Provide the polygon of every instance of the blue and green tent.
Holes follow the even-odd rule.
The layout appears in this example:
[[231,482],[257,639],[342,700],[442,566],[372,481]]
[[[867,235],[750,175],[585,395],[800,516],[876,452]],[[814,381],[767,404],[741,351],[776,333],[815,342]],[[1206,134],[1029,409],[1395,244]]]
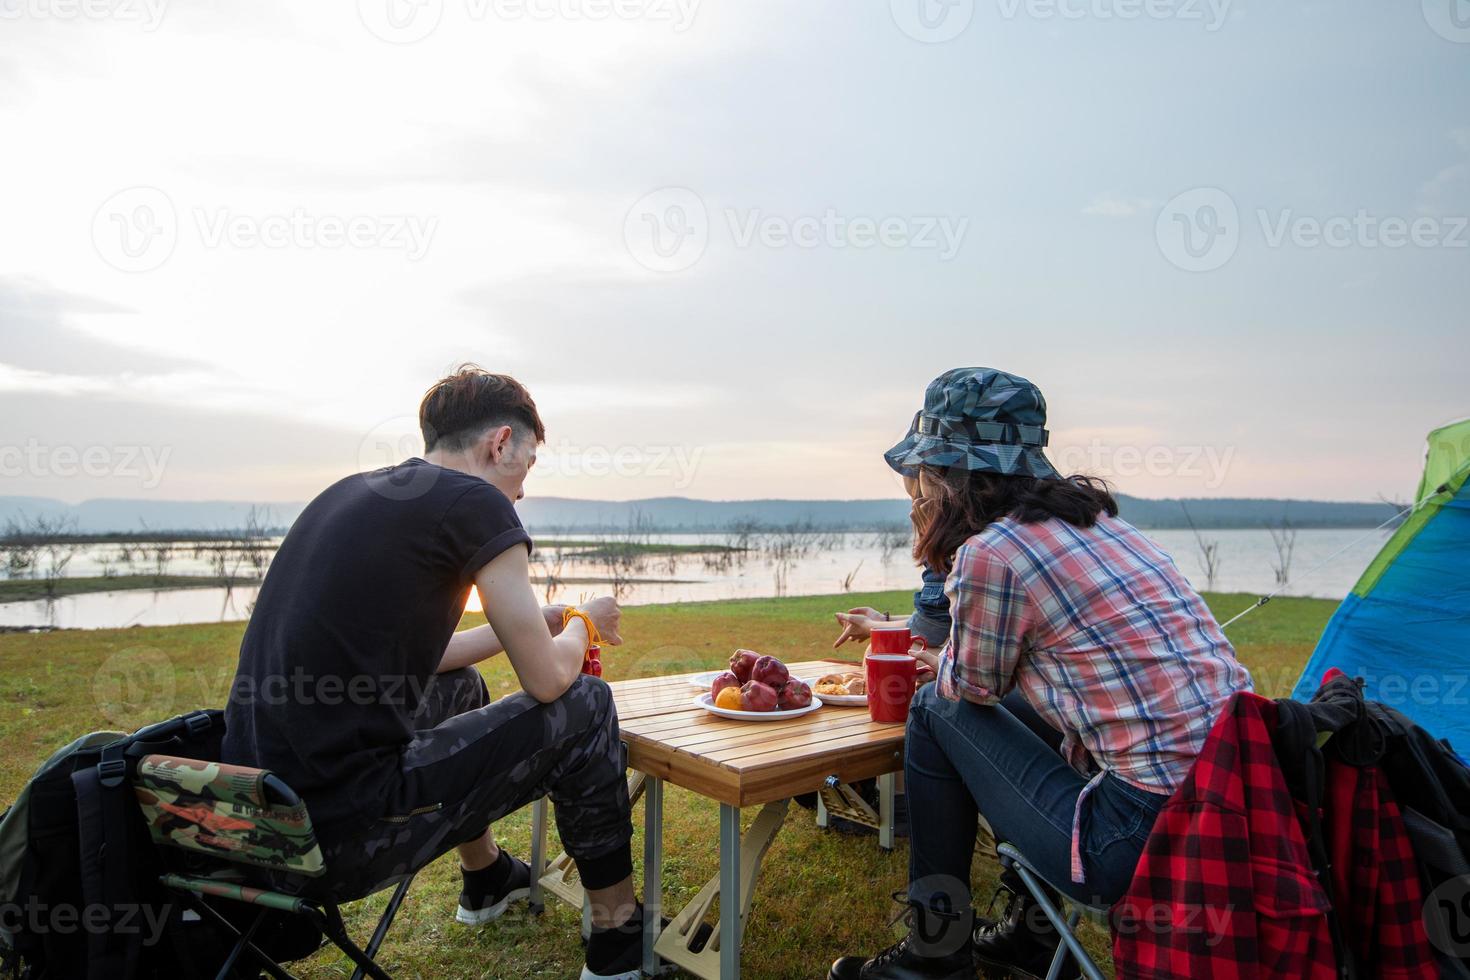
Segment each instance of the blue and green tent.
[[1291,696],[1299,700],[1310,700],[1328,669],[1335,667],[1352,676],[1365,678],[1365,696],[1397,708],[1434,736],[1449,740],[1459,755],[1470,758],[1470,485],[1470,418],[1438,428],[1429,434],[1426,463],[1413,509],[1365,571],[1328,624]]

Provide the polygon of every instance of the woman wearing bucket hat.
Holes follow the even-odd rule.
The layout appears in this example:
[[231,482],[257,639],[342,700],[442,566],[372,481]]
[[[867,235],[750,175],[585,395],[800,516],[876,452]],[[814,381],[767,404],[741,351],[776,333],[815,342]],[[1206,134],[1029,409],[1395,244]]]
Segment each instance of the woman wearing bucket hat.
[[849,956],[832,965],[831,980],[899,980],[973,977],[977,966],[1024,976],[1045,972],[1057,939],[1015,884],[999,921],[978,920],[971,908],[969,877],[979,817],[1076,899],[1108,905],[1125,891],[1159,809],[1187,774],[1224,703],[1251,681],[1202,599],[1153,541],[1118,517],[1117,504],[1104,484],[1088,477],[1062,477],[1047,458],[1046,406],[1039,390],[1026,379],[989,368],[958,368],[933,380],[906,437],[884,455],[912,496],[916,560],[945,573],[953,623],[944,650],[926,657],[938,678],[916,694],[907,723],[905,777],[912,820],[908,937],[871,959]]

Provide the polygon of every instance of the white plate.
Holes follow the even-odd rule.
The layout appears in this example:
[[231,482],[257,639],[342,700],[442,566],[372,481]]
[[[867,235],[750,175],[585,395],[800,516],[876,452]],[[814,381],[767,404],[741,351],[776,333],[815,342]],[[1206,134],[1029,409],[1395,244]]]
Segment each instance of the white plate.
[[866,695],[840,695],[822,694],[820,696],[825,704],[836,706],[867,706],[868,700]]
[[716,670],[695,674],[688,678],[690,684],[694,687],[708,691],[716,678],[725,673],[725,670]]
[[824,703],[822,699],[814,695],[811,704],[806,707],[798,709],[757,712],[720,708],[713,704],[710,694],[706,692],[693,699],[693,704],[721,717],[738,720],[755,721],[772,721],[800,717],[820,708]]

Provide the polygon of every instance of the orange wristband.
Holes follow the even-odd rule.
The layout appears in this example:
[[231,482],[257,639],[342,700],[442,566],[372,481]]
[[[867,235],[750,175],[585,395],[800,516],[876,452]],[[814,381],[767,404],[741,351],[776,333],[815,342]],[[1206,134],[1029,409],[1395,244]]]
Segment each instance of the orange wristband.
[[573,619],[579,619],[584,623],[588,636],[588,649],[592,645],[601,643],[600,634],[588,615],[572,606],[568,606],[565,610],[563,616],[563,629]]

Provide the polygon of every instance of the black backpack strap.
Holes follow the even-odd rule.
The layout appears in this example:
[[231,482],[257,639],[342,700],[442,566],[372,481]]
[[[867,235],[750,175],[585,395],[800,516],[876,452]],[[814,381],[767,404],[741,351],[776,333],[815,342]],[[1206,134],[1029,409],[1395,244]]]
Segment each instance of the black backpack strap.
[[[83,906],[106,908],[109,922],[120,910],[138,901],[129,879],[128,850],[129,825],[127,808],[132,800],[126,784],[126,762],[124,755],[129,740],[123,738],[104,747],[98,765],[79,768],[71,776],[76,797]],[[135,932],[123,938],[95,928],[88,932],[88,980],[126,980],[136,973],[142,938]]]
[[1316,877],[1329,900],[1327,919],[1337,960],[1337,975],[1342,978],[1357,978],[1363,975],[1343,932],[1339,912],[1332,903],[1334,892],[1331,858],[1322,820],[1326,791],[1325,759],[1317,743],[1316,718],[1307,706],[1289,699],[1277,699],[1278,720],[1273,739],[1279,766],[1292,797],[1301,803],[1304,817],[1302,830]]

